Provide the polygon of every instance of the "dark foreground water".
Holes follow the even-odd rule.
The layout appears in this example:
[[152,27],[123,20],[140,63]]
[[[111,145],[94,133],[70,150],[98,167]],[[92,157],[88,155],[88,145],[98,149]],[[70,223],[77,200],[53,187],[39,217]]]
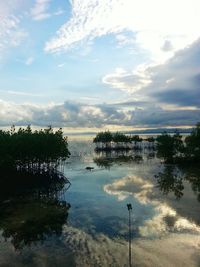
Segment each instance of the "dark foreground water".
[[[145,151],[141,153],[109,153],[95,154],[94,149],[90,141],[74,141],[69,144],[72,155],[64,167],[64,171],[71,184],[53,184],[45,191],[35,189],[28,194],[15,196],[10,195],[1,197],[0,206],[0,267],[10,266],[67,267],[108,267],[120,267],[129,266],[128,248],[128,216],[127,203],[131,203],[133,208],[131,215],[132,233],[132,266],[158,266],[162,267],[169,266],[200,266],[200,169],[196,166],[173,166],[161,164],[152,151]],[[89,167],[95,167],[90,171],[84,168]]]

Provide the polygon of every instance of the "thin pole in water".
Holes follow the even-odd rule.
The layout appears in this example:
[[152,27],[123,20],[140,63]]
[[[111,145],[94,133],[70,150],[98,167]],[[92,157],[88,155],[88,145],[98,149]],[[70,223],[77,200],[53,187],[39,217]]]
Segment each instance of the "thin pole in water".
[[132,206],[129,202],[129,204],[127,204],[127,206],[129,214],[129,267],[132,267],[132,261],[131,257],[132,259],[131,254],[131,214]]

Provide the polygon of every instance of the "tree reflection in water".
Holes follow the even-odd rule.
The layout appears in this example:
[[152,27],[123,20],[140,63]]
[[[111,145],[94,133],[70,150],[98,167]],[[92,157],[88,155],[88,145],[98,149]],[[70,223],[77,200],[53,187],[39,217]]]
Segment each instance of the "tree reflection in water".
[[173,192],[176,198],[179,199],[184,195],[184,181],[188,181],[191,185],[191,187],[194,192],[197,196],[198,201],[200,201],[200,169],[196,166],[190,165],[192,166],[186,166],[188,167],[182,165],[176,166],[178,165],[165,165],[163,171],[158,173],[155,177],[157,181],[157,186],[163,194],[168,194],[171,192]]
[[[2,172],[2,177],[7,177],[7,182],[5,179],[1,179],[0,195],[1,195],[0,208],[1,211],[0,216],[0,228],[5,241],[9,239],[15,248],[16,249],[21,249],[26,246],[29,246],[39,241],[42,242],[50,236],[62,234],[62,226],[66,223],[70,206],[63,198],[65,184],[70,185],[67,179],[61,174],[55,171],[35,173],[19,172],[15,173],[12,171],[9,173]],[[8,181],[11,183],[9,191]],[[13,186],[14,184],[16,186],[15,191]],[[25,177],[26,179],[26,183],[24,183]]]
[[98,151],[100,152],[96,152],[98,156],[93,159],[94,163],[96,163],[98,167],[109,169],[115,164],[121,165],[122,164],[129,163],[133,163],[134,162],[139,164],[140,163],[144,160],[143,159],[142,153],[133,153],[129,151]]
[[184,173],[185,179],[190,182],[191,186],[192,189],[197,196],[198,201],[200,201],[200,169],[197,165],[195,166],[192,165],[188,167],[184,166],[182,166],[182,170]]
[[157,184],[160,191],[167,195],[168,193],[173,192],[177,199],[180,199],[183,195],[183,188],[184,190],[183,182],[183,178],[179,170],[176,166],[166,165],[164,168],[163,172],[159,172],[155,177],[157,180]]

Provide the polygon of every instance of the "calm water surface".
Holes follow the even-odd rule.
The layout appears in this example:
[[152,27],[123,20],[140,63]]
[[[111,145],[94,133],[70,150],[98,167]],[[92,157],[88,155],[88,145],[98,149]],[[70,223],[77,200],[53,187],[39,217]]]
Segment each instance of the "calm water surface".
[[[141,153],[109,153],[95,154],[91,141],[70,141],[71,156],[64,167],[64,172],[71,183],[70,188],[68,183],[59,187],[56,192],[51,188],[48,192],[36,193],[27,196],[3,199],[0,205],[0,243],[0,266],[45,266],[94,267],[103,266],[121,267],[128,266],[128,216],[127,203],[131,203],[133,208],[131,215],[132,233],[132,266],[200,266],[200,172],[198,167],[184,166],[180,167],[161,164],[152,151],[145,151]],[[85,167],[94,167],[90,172]]]

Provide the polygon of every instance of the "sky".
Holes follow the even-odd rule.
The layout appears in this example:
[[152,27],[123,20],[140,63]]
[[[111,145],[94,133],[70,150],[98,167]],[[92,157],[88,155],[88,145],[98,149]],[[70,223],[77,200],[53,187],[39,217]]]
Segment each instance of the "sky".
[[7,127],[11,125],[22,126],[30,124],[34,126],[45,127],[49,125],[56,127],[63,127],[66,132],[97,131],[101,129],[120,130],[128,130],[167,127],[192,127],[200,120],[200,18],[199,14],[200,6],[200,0],[67,0],[0,0],[0,127]]

